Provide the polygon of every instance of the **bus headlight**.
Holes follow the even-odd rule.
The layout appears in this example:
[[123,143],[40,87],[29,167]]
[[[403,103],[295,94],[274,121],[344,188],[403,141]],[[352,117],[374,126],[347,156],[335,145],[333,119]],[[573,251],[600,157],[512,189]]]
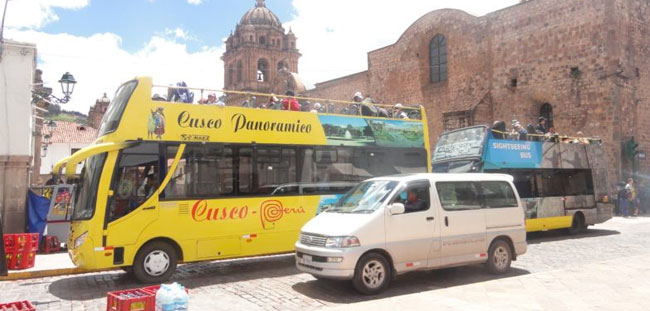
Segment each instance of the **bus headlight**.
[[88,233],[87,231],[85,232],[79,236],[74,240],[74,248],[76,249],[80,247],[85,241],[88,235]]
[[360,243],[358,238],[353,236],[343,236],[341,237],[328,237],[326,240],[325,247],[330,248],[340,248],[355,247],[360,246]]

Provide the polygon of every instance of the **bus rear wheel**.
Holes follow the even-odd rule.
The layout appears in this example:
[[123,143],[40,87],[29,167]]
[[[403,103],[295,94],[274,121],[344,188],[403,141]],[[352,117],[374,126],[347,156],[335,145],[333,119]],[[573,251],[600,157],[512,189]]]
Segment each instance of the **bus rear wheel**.
[[143,283],[161,283],[166,281],[175,273],[177,262],[177,255],[173,246],[168,243],[161,241],[154,241],[144,245],[138,252],[134,260],[133,267],[133,273],[137,280]]
[[584,217],[582,213],[575,213],[573,217],[571,226],[568,230],[570,235],[575,235],[580,233],[586,230],[587,228]]

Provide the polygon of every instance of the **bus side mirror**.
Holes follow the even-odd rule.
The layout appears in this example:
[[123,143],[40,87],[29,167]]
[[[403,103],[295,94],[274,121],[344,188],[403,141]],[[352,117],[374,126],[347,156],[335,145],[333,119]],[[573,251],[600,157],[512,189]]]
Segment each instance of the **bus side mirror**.
[[405,208],[404,204],[400,203],[392,203],[394,204],[390,205],[389,210],[390,214],[393,215],[403,214],[405,212]]

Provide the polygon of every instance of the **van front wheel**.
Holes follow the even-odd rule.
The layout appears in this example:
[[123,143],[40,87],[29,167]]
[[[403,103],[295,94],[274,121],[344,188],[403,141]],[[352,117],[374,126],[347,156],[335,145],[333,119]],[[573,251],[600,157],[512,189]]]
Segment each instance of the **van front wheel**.
[[144,283],[161,283],[166,281],[172,276],[176,269],[177,261],[177,255],[174,247],[167,243],[162,241],[155,241],[146,244],[139,250],[134,260],[133,267],[133,273],[137,280]]
[[502,240],[495,240],[490,246],[488,253],[488,261],[486,264],[489,271],[494,274],[502,274],[508,271],[510,267],[512,259],[512,255],[511,250],[509,244]]
[[391,279],[391,275],[392,271],[387,260],[383,255],[376,253],[369,253],[360,258],[356,266],[354,276],[352,282],[355,289],[361,293],[367,295],[372,295],[380,293],[387,288]]

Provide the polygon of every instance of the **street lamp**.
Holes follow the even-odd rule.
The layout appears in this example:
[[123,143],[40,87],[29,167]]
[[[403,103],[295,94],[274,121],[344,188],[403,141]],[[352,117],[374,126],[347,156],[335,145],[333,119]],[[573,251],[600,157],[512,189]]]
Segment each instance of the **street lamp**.
[[62,92],[64,95],[63,99],[59,99],[53,96],[59,103],[65,103],[69,102],[70,98],[70,96],[73,92],[74,91],[74,87],[77,82],[74,78],[73,75],[68,72],[64,73],[61,78],[58,82],[62,85],[61,86]]

